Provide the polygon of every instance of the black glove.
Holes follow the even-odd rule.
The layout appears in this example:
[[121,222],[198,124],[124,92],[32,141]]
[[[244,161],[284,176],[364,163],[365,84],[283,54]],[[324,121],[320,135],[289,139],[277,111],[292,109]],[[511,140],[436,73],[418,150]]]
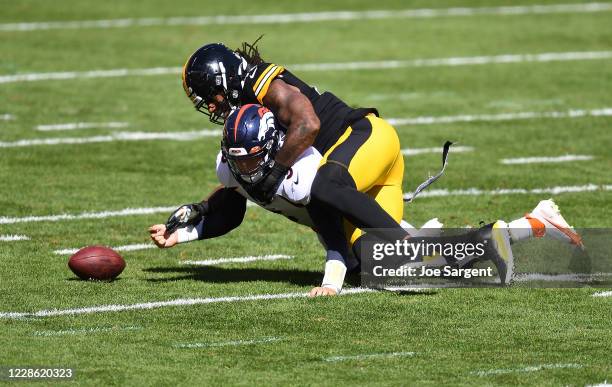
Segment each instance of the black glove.
[[196,203],[183,205],[178,208],[171,214],[166,223],[166,233],[171,234],[180,228],[182,228],[191,225],[197,225],[208,212],[208,202],[203,202],[201,203]]
[[271,202],[273,198],[289,169],[290,168],[276,162],[266,176],[264,176],[260,182],[251,186],[247,191],[255,200],[263,204],[267,204]]

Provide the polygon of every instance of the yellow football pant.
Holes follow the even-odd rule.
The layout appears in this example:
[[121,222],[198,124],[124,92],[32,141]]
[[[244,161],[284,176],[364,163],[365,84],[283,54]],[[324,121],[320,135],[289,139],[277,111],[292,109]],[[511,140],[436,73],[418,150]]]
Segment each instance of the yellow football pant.
[[[359,121],[348,127],[344,133],[332,147],[324,154],[319,166],[320,167],[329,161],[344,165],[355,182],[357,190],[370,196],[399,224],[403,216],[403,197],[402,186],[404,171],[404,163],[400,148],[400,142],[396,131],[389,123],[371,113],[365,119]],[[364,233],[345,220],[344,224],[346,236],[351,245]]]

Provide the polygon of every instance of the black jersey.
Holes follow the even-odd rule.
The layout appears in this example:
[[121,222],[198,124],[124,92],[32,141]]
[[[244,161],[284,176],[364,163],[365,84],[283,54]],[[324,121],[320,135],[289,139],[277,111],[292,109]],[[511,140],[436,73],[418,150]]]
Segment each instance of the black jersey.
[[271,83],[276,78],[281,79],[288,84],[297,87],[311,102],[320,121],[320,130],[313,145],[323,156],[327,150],[331,148],[345,131],[348,126],[370,113],[378,114],[375,108],[362,108],[356,109],[351,107],[330,92],[319,93],[315,88],[311,87],[281,66],[268,63],[262,63],[253,68],[247,75],[243,84],[242,103],[262,103]]

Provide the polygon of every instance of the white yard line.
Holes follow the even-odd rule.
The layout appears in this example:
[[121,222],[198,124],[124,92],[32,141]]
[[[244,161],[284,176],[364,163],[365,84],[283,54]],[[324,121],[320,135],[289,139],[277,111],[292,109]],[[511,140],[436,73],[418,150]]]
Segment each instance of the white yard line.
[[[103,305],[79,308],[42,310],[34,312],[0,312],[0,318],[17,319],[28,317],[48,317],[99,313],[116,312],[134,310],[146,310],[177,306],[187,306],[217,303],[269,300],[299,298],[304,298],[309,295],[306,293],[297,292],[295,293],[273,294],[267,294],[240,296],[235,296],[204,298],[197,298],[179,299],[164,301],[149,302],[134,304],[127,304]],[[369,292],[374,292],[374,290],[361,288],[344,289],[341,295],[355,294]]]
[[15,117],[13,115],[9,114],[0,114],[0,121],[7,121],[14,120]]
[[518,282],[533,282],[538,281],[551,282],[555,282],[559,281],[564,282],[587,282],[595,280],[601,280],[612,275],[612,273],[584,273],[562,274],[529,273],[522,273],[514,275],[513,281]]
[[[595,51],[593,52],[566,52],[531,54],[506,54],[489,56],[434,58],[403,60],[389,60],[331,63],[312,63],[287,65],[286,67],[293,71],[342,71],[375,69],[373,70],[424,67],[454,66],[518,63],[588,60],[599,60],[612,59],[612,51]],[[174,74],[178,74],[182,71],[182,67],[158,67],[160,68],[98,70],[37,73],[28,73],[0,76],[0,84],[4,83],[27,82],[51,80],[62,80],[138,76],[150,76]]]
[[192,343],[176,344],[175,347],[180,348],[192,349],[199,348],[221,347],[230,346],[238,346],[260,344],[275,342],[283,340],[283,338],[277,337],[266,337],[266,338],[247,340],[240,340],[223,342],[201,343]]
[[68,130],[89,129],[96,128],[105,129],[109,128],[112,129],[125,128],[129,126],[129,123],[125,122],[103,122],[99,123],[91,122],[78,122],[74,123],[54,124],[38,125],[34,128],[39,131],[49,131]]
[[508,165],[517,164],[547,163],[557,163],[579,161],[584,161],[593,160],[594,156],[588,155],[563,155],[565,156],[549,157],[534,157],[512,158],[501,159],[500,163]]
[[85,334],[96,333],[101,332],[124,331],[130,331],[141,330],[143,327],[135,326],[128,326],[124,327],[98,327],[79,329],[75,329],[59,330],[55,331],[51,330],[41,331],[37,331],[33,332],[33,336],[40,336],[49,337],[70,335]]
[[[576,193],[602,191],[612,191],[612,185],[606,185],[586,184],[588,185],[576,186],[563,186],[540,188],[533,188],[529,189],[525,188],[500,188],[492,190],[484,190],[477,188],[458,189],[454,190],[442,189],[433,189],[424,191],[419,194],[419,198],[434,197],[461,196],[501,195],[526,194],[549,194],[556,195],[564,193]],[[411,194],[405,194],[404,198],[409,198]]]
[[557,364],[545,364],[521,368],[505,369],[497,369],[476,371],[472,371],[471,374],[479,376],[485,376],[505,374],[514,373],[520,373],[533,372],[551,369],[578,368],[582,368],[582,365],[573,363],[559,363]]
[[15,241],[30,240],[30,239],[28,236],[24,235],[0,235],[0,241],[5,242]]
[[356,360],[360,360],[382,358],[399,357],[410,356],[414,356],[416,352],[393,352],[389,353],[381,353],[365,354],[342,356],[335,356],[323,358],[324,361],[329,362],[334,362]]
[[122,69],[100,70],[94,70],[78,72],[60,72],[38,73],[28,73],[12,75],[6,75],[0,76],[0,83],[27,82],[49,80],[63,80],[80,79],[103,78],[115,77],[138,76],[149,76],[173,74],[180,74],[181,68],[176,67],[170,68],[158,68],[136,69]]
[[[431,153],[442,153],[442,147],[433,147],[431,148],[410,148],[402,149],[401,151],[404,156],[412,156]],[[474,148],[469,146],[454,146],[450,148],[450,153],[459,153],[470,152],[474,150]]]
[[557,119],[562,118],[571,118],[612,116],[612,108],[607,107],[599,109],[572,109],[567,111],[525,112],[490,114],[460,115],[452,116],[427,116],[408,118],[392,118],[386,119],[389,123],[396,126],[409,125],[421,125],[466,122],[491,121],[505,121],[530,119],[553,118]]
[[424,59],[400,60],[389,60],[354,62],[325,63],[297,64],[286,66],[293,71],[332,71],[393,69],[419,67],[459,66],[515,63],[538,62],[572,61],[579,60],[599,60],[612,58],[612,51],[598,51],[594,52],[566,52],[534,54],[506,54],[491,56],[459,57]]
[[[149,243],[144,244],[135,244],[119,246],[111,247],[114,251],[133,251],[156,248],[155,244]],[[67,249],[55,250],[54,253],[58,255],[71,255],[75,253],[81,249],[79,248],[70,248],[72,249]]]
[[60,29],[117,28],[159,26],[208,25],[232,25],[305,23],[333,21],[372,20],[417,18],[452,17],[462,17],[480,15],[515,15],[569,13],[586,13],[603,12],[612,10],[612,3],[593,3],[539,5],[488,7],[467,7],[416,9],[353,11],[348,10],[342,11],[256,15],[229,15],[157,18],[134,18],[97,20],[34,22],[8,23],[0,24],[0,31],[26,31]]
[[201,130],[199,131],[177,132],[117,132],[107,135],[88,137],[61,138],[31,139],[26,139],[10,142],[0,142],[0,148],[29,147],[29,146],[50,145],[101,143],[123,141],[138,141],[161,140],[190,141],[196,139],[207,137],[216,137],[221,135],[221,130]]
[[0,224],[9,224],[50,221],[51,222],[66,220],[95,219],[100,219],[112,217],[155,214],[160,213],[167,213],[176,209],[177,205],[170,207],[158,207],[136,208],[130,208],[114,211],[90,212],[86,212],[78,214],[66,214],[42,216],[10,217],[0,216]]
[[[139,141],[162,140],[189,141],[200,138],[209,137],[216,137],[221,135],[221,130],[215,129],[206,129],[198,131],[174,132],[117,132],[106,135],[87,137],[60,137],[41,139],[25,139],[9,142],[0,142],[0,148],[29,147],[29,146],[79,144],[99,143],[121,141]],[[429,117],[399,118],[391,118],[386,121],[396,126],[409,125],[423,125],[441,123],[470,122],[479,121],[500,121],[525,119],[568,118],[593,117],[612,116],[612,108],[591,109],[593,110],[574,109],[563,112],[554,111],[548,112],[524,112],[478,115],[468,115]],[[402,152],[407,156],[440,151],[436,148],[406,149]],[[456,152],[469,152],[474,148],[458,146],[452,149]],[[568,155],[567,158],[585,159],[592,156]],[[511,161],[507,163],[518,163]]]
[[593,294],[592,296],[595,297],[612,297],[612,291],[605,291],[603,292],[598,292]]
[[189,260],[185,261],[180,261],[179,264],[202,266],[206,266],[222,264],[229,263],[246,263],[256,261],[270,261],[282,259],[293,259],[293,256],[285,255],[265,255],[263,256],[251,256],[231,258],[224,258],[208,260],[193,261]]
[[[489,195],[533,194],[551,194],[591,192],[600,191],[612,191],[612,185],[601,185],[589,184],[581,186],[564,186],[526,189],[522,188],[484,190],[477,188],[460,189],[456,190],[440,189],[435,189],[423,191],[418,197],[468,196]],[[99,219],[114,217],[155,214],[160,213],[167,213],[176,209],[176,205],[171,207],[161,207],[129,208],[115,211],[87,212],[76,214],[67,214],[40,216],[12,217],[0,216],[0,224],[14,224],[19,223],[42,222],[48,221],[53,222],[66,220]],[[409,194],[405,194],[404,197],[409,197]]]

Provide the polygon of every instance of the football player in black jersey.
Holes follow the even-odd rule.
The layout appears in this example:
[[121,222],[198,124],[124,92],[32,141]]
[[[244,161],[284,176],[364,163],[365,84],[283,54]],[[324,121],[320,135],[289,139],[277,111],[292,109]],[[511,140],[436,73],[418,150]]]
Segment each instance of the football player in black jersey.
[[409,235],[399,225],[403,215],[402,185],[404,166],[398,137],[394,128],[378,116],[376,109],[369,108],[354,109],[329,92],[320,93],[280,65],[265,62],[260,56],[255,43],[251,44],[244,43],[242,48],[234,51],[221,44],[208,44],[195,51],[185,63],[182,74],[184,89],[197,110],[209,116],[212,122],[223,123],[231,109],[249,103],[259,103],[270,109],[286,129],[285,141],[275,158],[275,162],[265,178],[252,189],[251,196],[264,203],[270,200],[289,168],[305,149],[313,145],[324,157],[312,186],[309,212],[328,248],[327,259],[342,262],[348,253],[349,245],[358,248],[362,228],[385,229],[385,238],[402,239]]

